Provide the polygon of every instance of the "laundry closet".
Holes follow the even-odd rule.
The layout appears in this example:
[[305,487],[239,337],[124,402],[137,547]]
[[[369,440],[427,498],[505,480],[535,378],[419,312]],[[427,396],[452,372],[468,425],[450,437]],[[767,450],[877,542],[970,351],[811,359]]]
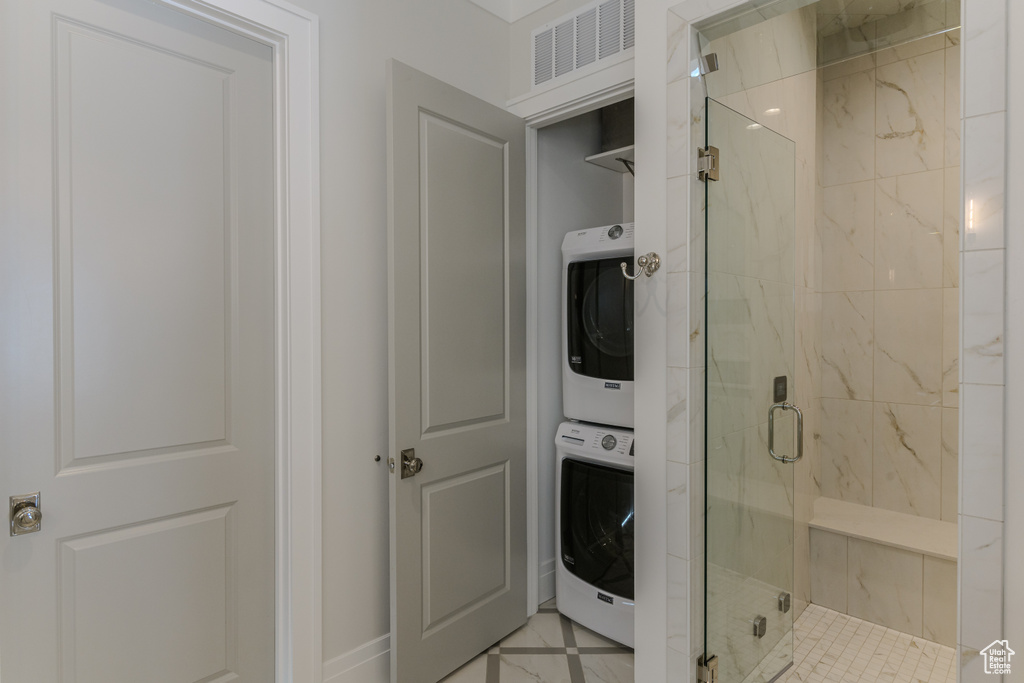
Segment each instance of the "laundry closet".
[[628,98],[536,130],[536,191],[536,262],[536,418],[539,603],[557,597],[559,611],[585,626],[626,645],[633,646],[632,502],[633,498],[633,380],[632,281],[636,269],[633,243],[634,183],[633,173],[633,99]]

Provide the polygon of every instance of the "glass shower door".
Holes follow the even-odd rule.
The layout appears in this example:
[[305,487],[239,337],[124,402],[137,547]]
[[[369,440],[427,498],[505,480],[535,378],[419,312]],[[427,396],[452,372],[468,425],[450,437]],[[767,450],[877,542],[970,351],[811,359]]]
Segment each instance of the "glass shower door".
[[794,394],[795,323],[795,143],[714,100],[707,99],[706,144],[718,148],[720,180],[706,182],[707,293],[706,302],[706,451],[705,656],[717,656],[718,680],[724,683],[769,683],[793,662],[794,466],[782,460],[798,455],[796,411],[788,402]]

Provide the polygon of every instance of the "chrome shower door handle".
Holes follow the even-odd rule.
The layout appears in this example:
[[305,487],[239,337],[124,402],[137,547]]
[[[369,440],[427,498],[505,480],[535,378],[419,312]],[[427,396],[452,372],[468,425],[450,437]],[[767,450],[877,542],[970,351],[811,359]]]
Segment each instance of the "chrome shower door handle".
[[[784,463],[793,463],[799,461],[803,456],[803,418],[802,411],[796,405],[785,402],[781,402],[772,405],[769,410],[768,435],[768,440],[769,452],[772,458]],[[774,417],[776,409],[791,410],[795,412],[797,417],[797,438],[796,447],[797,449],[795,457],[781,456],[775,453],[774,446]]]

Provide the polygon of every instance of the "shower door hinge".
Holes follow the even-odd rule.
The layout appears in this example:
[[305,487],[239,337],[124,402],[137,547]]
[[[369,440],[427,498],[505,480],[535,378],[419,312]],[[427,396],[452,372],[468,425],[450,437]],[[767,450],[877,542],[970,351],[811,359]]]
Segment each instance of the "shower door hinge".
[[697,168],[698,174],[698,178],[703,181],[712,180],[719,181],[719,162],[720,156],[719,149],[713,146],[705,148],[698,148]]
[[703,655],[698,659],[697,666],[697,680],[701,683],[718,683],[718,661],[717,656],[713,655],[709,656]]

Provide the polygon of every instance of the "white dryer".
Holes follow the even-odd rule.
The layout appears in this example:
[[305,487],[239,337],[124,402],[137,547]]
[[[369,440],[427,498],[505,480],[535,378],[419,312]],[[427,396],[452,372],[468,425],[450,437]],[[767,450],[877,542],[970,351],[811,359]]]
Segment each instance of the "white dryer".
[[556,575],[556,605],[561,613],[585,627],[630,647],[634,647],[634,494],[633,435],[631,431],[565,421],[560,425],[556,437],[556,534],[557,542]]
[[572,232],[566,235],[562,243],[563,263],[562,342],[563,410],[565,417],[575,420],[632,428],[634,401],[633,284],[622,272],[621,264],[626,263],[629,274],[633,274],[634,226],[632,222]]

